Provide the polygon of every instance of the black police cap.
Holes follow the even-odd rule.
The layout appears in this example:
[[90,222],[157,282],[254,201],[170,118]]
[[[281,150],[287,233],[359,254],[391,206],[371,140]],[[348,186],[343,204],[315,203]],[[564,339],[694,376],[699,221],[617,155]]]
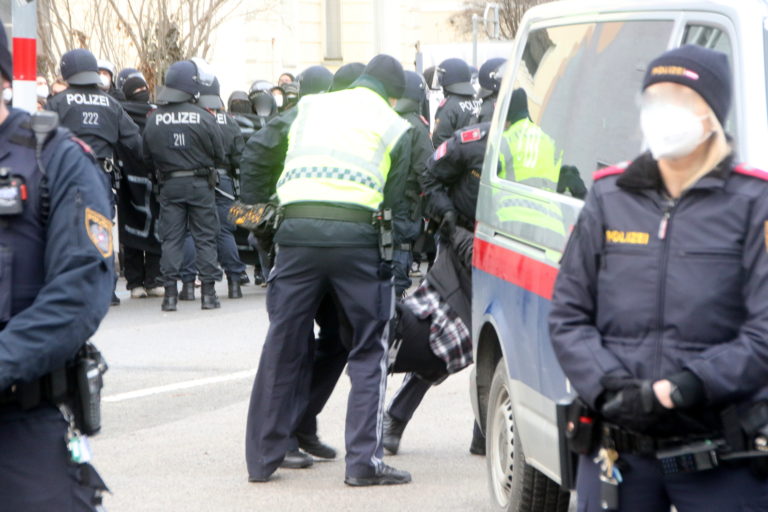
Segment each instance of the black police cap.
[[67,52],[62,56],[60,64],[60,69],[63,79],[71,85],[92,85],[99,84],[100,80],[97,61],[94,55],[86,49],[79,48]]
[[446,92],[460,95],[473,96],[477,93],[471,83],[471,71],[467,63],[461,59],[455,58],[451,58],[443,61],[439,66],[441,73],[440,82]]
[[299,88],[299,96],[322,93],[328,91],[333,79],[333,74],[327,68],[317,65],[308,68],[300,74],[298,78]]
[[379,54],[372,59],[366,67],[361,77],[366,75],[377,80],[383,85],[385,94],[391,98],[398,98],[402,97],[405,87],[405,77],[403,68],[399,61],[393,57],[385,54]]
[[365,64],[357,62],[353,62],[344,65],[339,68],[334,75],[330,88],[330,92],[333,92],[346,89],[362,74],[365,68]]
[[9,47],[9,43],[5,29],[4,24],[0,19],[0,72],[5,79],[9,81],[13,81],[13,72],[12,59]]

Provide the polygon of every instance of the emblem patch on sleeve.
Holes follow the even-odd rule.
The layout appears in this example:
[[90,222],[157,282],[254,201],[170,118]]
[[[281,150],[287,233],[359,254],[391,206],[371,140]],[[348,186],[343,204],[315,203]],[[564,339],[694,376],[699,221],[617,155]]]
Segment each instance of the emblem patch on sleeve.
[[444,141],[437,149],[434,154],[434,160],[437,161],[444,157],[447,153],[447,142],[449,141]]
[[109,258],[113,255],[112,232],[113,225],[111,221],[101,214],[89,208],[85,208],[85,226],[86,232],[90,240],[104,258]]

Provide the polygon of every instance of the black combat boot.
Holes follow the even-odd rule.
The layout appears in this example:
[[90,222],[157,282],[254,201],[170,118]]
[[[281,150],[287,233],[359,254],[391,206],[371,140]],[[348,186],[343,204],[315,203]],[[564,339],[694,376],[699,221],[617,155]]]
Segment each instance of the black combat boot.
[[385,411],[383,421],[383,436],[382,443],[384,448],[393,455],[396,455],[398,451],[401,438],[407,423],[390,416],[388,412]]
[[233,299],[238,299],[243,297],[241,289],[241,283],[239,275],[234,275],[230,277],[228,275],[228,298]]
[[177,309],[178,292],[176,284],[165,286],[165,292],[163,300],[161,306],[161,311],[176,311]]
[[182,290],[179,296],[179,300],[186,301],[195,301],[195,286],[194,280],[190,282],[183,282]]
[[204,281],[201,288],[201,309],[215,309],[220,307],[220,303],[216,295],[215,288],[215,283],[211,282],[205,283]]

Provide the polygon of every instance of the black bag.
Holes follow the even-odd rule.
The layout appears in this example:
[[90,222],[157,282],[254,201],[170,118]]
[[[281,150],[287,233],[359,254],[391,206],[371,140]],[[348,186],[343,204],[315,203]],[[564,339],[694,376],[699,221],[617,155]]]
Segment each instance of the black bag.
[[278,206],[273,203],[262,203],[251,205],[236,201],[229,210],[228,216],[228,220],[233,223],[236,227],[241,227],[254,233],[255,236],[260,238],[272,236],[276,229],[276,222],[278,210]]
[[408,307],[401,304],[396,304],[396,324],[394,337],[390,349],[390,358],[392,358],[389,368],[391,373],[403,373],[412,372],[417,374],[425,380],[434,382],[439,380],[448,374],[445,361],[435,355],[432,350],[429,341],[431,321],[429,317],[425,319],[418,318]]

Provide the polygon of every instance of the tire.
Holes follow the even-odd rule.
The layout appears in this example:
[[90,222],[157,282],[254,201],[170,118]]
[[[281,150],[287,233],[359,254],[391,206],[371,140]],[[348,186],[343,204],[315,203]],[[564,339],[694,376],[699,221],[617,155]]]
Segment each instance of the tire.
[[486,462],[491,500],[494,510],[509,512],[567,512],[570,498],[570,493],[561,489],[559,485],[525,462],[523,447],[515,424],[510,393],[507,381],[505,364],[502,358],[496,366],[490,388],[486,422]]

